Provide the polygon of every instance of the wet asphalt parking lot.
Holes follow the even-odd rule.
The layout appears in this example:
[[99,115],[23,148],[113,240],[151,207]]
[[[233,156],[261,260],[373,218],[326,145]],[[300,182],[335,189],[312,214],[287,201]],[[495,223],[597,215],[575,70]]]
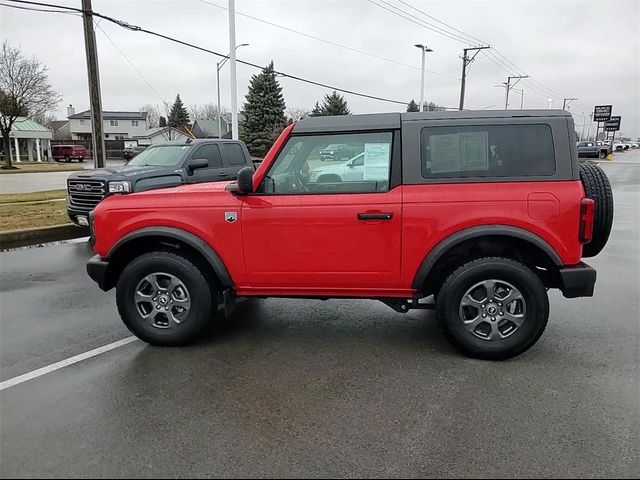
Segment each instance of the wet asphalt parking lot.
[[[399,314],[380,303],[369,301],[252,300],[242,303],[231,319],[220,320],[196,346],[163,350],[136,341],[0,392],[0,476],[5,477],[336,477],[638,477],[640,473],[639,287],[640,277],[640,152],[634,150],[602,164],[614,185],[616,212],[613,235],[603,254],[587,261],[599,271],[595,297],[569,300],[551,291],[551,318],[545,335],[531,351],[509,362],[488,362],[466,359],[453,350],[438,333],[432,313],[423,311]],[[105,294],[85,275],[84,262],[92,253],[86,244],[76,243],[0,253],[0,383],[130,336],[117,315],[113,291]]]

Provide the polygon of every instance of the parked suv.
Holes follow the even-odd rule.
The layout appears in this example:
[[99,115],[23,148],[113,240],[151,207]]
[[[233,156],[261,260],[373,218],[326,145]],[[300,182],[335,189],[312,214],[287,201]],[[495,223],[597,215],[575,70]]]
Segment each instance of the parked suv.
[[[255,173],[250,169],[240,170],[237,182],[193,185],[106,198],[93,212],[90,224],[97,254],[87,264],[88,273],[104,291],[116,287],[116,303],[124,323],[137,337],[156,345],[181,345],[200,337],[219,302],[230,308],[237,297],[367,298],[380,300],[400,313],[415,309],[436,309],[439,326],[450,341],[469,356],[500,360],[523,353],[541,337],[549,316],[548,288],[560,289],[567,298],[592,296],[597,273],[581,259],[596,255],[605,245],[612,225],[613,201],[607,177],[596,164],[578,165],[573,119],[567,111],[445,112],[362,115],[308,118],[286,128]],[[323,178],[313,174],[321,165],[318,152],[334,144],[349,144],[355,149],[354,160],[362,159],[362,176]]]
[[198,140],[182,142],[172,142],[147,148],[140,152],[125,165],[121,167],[79,172],[69,176],[67,182],[68,195],[67,200],[68,217],[77,225],[88,226],[88,215],[107,195],[139,192],[185,184],[230,180],[235,179],[239,170],[244,167],[253,167],[253,162],[243,142],[217,139],[215,140]]
[[345,144],[331,144],[318,151],[319,156],[322,161],[334,161],[345,160],[355,155],[355,151],[353,147],[349,145]]
[[88,150],[82,145],[55,145],[51,147],[52,153],[52,158],[58,162],[62,160],[69,162],[72,160],[76,159],[82,162],[89,156]]

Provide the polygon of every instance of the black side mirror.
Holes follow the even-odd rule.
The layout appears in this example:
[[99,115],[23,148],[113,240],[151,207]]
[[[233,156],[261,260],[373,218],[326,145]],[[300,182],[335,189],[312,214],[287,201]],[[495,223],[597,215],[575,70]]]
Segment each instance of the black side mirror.
[[193,175],[194,170],[200,169],[209,168],[209,163],[207,159],[199,158],[201,159],[191,159],[187,162],[186,167],[186,173],[189,175]]
[[250,167],[245,167],[238,171],[237,178],[238,192],[242,194],[248,194],[254,192],[253,185],[253,177],[254,169]]

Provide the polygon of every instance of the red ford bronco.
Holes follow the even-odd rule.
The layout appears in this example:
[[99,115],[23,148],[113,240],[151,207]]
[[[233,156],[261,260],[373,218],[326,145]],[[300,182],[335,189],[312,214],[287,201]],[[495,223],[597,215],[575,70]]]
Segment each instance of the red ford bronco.
[[[548,288],[559,288],[567,298],[592,296],[597,272],[580,260],[598,254],[608,240],[613,216],[613,199],[607,177],[595,163],[578,164],[573,118],[566,111],[551,111],[441,112],[307,118],[285,129],[257,170],[242,169],[236,182],[203,183],[108,197],[91,213],[91,232],[97,254],[87,264],[88,273],[104,291],[116,287],[117,306],[125,324],[137,337],[156,345],[180,345],[194,340],[202,332],[220,303],[229,308],[237,297],[367,298],[380,300],[401,313],[418,308],[434,308],[443,334],[466,355],[500,360],[518,355],[532,346],[543,334],[549,315]],[[331,145],[352,152],[352,157],[323,160],[321,152]]]

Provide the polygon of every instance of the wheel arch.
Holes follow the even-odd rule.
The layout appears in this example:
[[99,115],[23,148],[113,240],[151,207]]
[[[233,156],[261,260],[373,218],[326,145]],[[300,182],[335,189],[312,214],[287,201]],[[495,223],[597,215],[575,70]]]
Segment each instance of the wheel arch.
[[214,278],[223,289],[233,287],[233,282],[228,270],[217,252],[205,241],[197,235],[175,227],[145,227],[129,233],[116,242],[104,258],[109,264],[105,286],[109,289],[115,285],[122,270],[131,259],[143,253],[153,250],[167,250],[181,252],[188,255],[202,267],[208,275]]
[[[430,289],[429,285],[438,280],[447,266],[447,260],[463,249],[469,249],[470,254],[482,252],[482,256],[489,255],[494,256],[498,253],[497,249],[510,250],[514,255],[506,255],[522,260],[519,256],[525,255],[534,263],[540,262],[542,266],[553,270],[563,265],[562,259],[553,247],[545,240],[539,236],[525,229],[504,225],[484,225],[464,229],[450,235],[439,242],[429,251],[421,263],[414,277],[412,287],[421,292]],[[555,278],[548,278],[547,283],[555,283]],[[473,259],[467,256],[466,260]]]

